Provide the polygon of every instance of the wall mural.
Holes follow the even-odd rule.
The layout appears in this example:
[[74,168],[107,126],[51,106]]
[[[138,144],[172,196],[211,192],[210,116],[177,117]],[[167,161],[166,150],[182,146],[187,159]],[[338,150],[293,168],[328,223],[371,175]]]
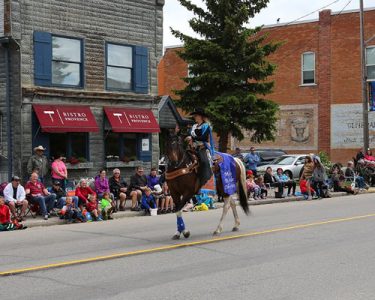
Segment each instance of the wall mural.
[[[317,128],[318,118],[316,105],[287,105],[283,106],[280,106],[279,119],[276,125],[277,129],[274,142],[264,142],[257,147],[266,148],[280,148],[286,150],[312,150],[317,149],[317,134],[318,136]],[[243,149],[247,149],[253,144],[250,139],[251,139],[252,133],[246,130],[244,139],[240,142],[233,138],[233,148],[238,147]]]

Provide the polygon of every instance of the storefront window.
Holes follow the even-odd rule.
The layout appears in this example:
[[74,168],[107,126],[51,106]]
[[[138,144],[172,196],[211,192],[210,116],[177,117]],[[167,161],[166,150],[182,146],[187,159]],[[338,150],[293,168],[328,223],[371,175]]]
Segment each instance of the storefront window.
[[54,134],[49,134],[50,156],[53,158],[62,153],[67,159],[67,163],[71,160],[77,160],[80,162],[84,162],[88,160],[88,148],[87,144],[88,137],[87,133],[58,133]]
[[106,138],[105,142],[106,154],[107,160],[120,160],[125,162],[134,161],[138,159],[138,148],[137,146],[138,138],[137,134],[125,133],[119,133],[109,132]]

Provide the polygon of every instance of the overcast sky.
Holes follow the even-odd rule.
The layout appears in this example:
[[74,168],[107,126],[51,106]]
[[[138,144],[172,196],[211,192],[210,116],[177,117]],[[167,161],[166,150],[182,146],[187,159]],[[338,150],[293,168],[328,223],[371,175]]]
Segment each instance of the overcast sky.
[[[254,26],[275,24],[277,19],[280,18],[280,23],[290,22],[332,3],[335,0],[270,0],[269,6],[262,11],[249,23]],[[178,45],[182,43],[170,33],[170,27],[181,31],[190,35],[194,35],[189,26],[188,21],[193,15],[180,5],[177,0],[165,0],[166,3],[164,7],[164,46]],[[359,0],[337,0],[337,2],[326,8],[335,11],[340,11],[346,6],[345,10],[358,9],[359,7]],[[375,0],[364,0],[365,7],[375,7]],[[318,12],[316,12],[300,20],[318,19]],[[192,0],[193,3],[202,5],[202,0]]]

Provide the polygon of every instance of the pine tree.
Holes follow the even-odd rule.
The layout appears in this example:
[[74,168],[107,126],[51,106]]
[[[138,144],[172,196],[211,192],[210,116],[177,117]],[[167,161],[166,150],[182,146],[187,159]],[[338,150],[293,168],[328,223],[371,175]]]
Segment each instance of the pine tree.
[[278,105],[264,97],[272,91],[274,83],[268,79],[275,72],[275,66],[267,61],[267,57],[276,51],[280,43],[267,42],[267,36],[260,32],[262,27],[248,28],[249,21],[262,9],[266,7],[270,0],[203,0],[206,8],[199,7],[188,0],[179,0],[180,4],[194,13],[195,17],[189,21],[191,28],[202,37],[194,38],[172,29],[172,33],[184,43],[184,50],[179,52],[179,56],[188,63],[190,76],[183,79],[187,84],[186,88],[175,92],[181,99],[176,103],[184,110],[191,111],[198,107],[205,108],[210,117],[213,128],[220,138],[219,151],[227,152],[228,138],[230,134],[240,140],[244,138],[242,130],[246,129],[252,131],[252,140],[257,143],[266,140],[273,140],[276,127]]

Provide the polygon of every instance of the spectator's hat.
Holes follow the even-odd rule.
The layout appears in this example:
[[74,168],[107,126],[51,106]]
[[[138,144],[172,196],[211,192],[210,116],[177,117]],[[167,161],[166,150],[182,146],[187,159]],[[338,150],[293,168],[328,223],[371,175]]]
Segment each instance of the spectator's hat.
[[11,181],[20,181],[20,177],[16,176],[13,176],[11,179]]
[[253,171],[251,170],[247,170],[246,175],[248,176],[252,176],[253,175]]
[[62,184],[58,181],[54,181],[53,184],[53,185],[57,185],[55,186]]
[[41,145],[40,145],[36,147],[35,146],[34,151],[45,151],[46,149]]
[[208,116],[204,110],[203,108],[196,108],[195,111],[193,111],[190,115],[192,116],[199,115],[203,117],[208,117]]

